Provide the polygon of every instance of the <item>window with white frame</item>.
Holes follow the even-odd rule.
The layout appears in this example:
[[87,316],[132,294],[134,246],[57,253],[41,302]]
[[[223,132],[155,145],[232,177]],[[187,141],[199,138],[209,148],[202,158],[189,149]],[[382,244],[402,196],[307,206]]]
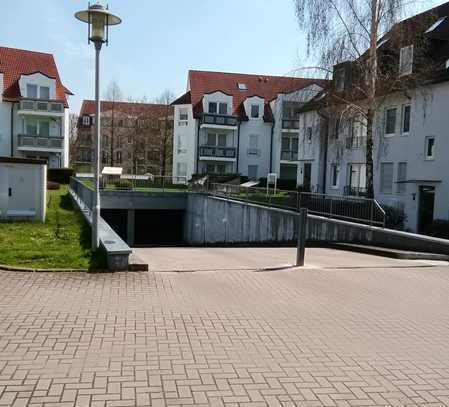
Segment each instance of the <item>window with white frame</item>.
[[217,113],[217,103],[215,102],[209,102],[208,109],[208,113],[215,114]]
[[331,164],[331,187],[334,188],[338,188],[339,184],[339,178],[340,166],[337,164]]
[[83,125],[88,126],[90,125],[90,116],[85,115],[82,117],[82,121]]
[[26,88],[27,90],[27,98],[37,99],[38,97],[38,89],[37,85],[29,84],[28,83]]
[[425,156],[426,160],[433,160],[435,156],[435,137],[431,136],[425,138]]
[[227,145],[227,135],[223,133],[207,133],[206,144],[208,146],[209,146],[216,147],[214,146],[222,147],[226,147]]
[[50,135],[50,123],[48,119],[39,119],[28,117],[25,121],[25,127],[26,135],[35,136],[49,137]]
[[391,136],[395,134],[396,132],[396,125],[397,109],[396,107],[393,107],[385,109],[385,136]]
[[186,108],[180,108],[179,111],[179,120],[182,121],[188,121],[188,109]]
[[238,83],[238,89],[243,91],[246,90],[247,90],[247,85],[244,83]]
[[227,115],[228,111],[228,104],[226,103],[219,103],[219,114],[222,115]]
[[399,74],[400,76],[407,75],[411,74],[413,69],[413,45],[408,45],[410,46],[402,47],[400,50],[399,70]]
[[394,164],[392,163],[381,163],[380,172],[380,192],[382,193],[391,194],[393,191],[393,174]]
[[402,118],[401,133],[404,135],[408,134],[410,131],[411,110],[411,108],[410,104],[406,104],[402,106]]
[[407,176],[407,163],[405,162],[400,162],[398,163],[397,172],[397,192],[400,193],[405,193],[406,191],[406,183],[405,183]]
[[248,178],[252,180],[256,180],[258,177],[258,166],[256,165],[248,165]]
[[259,152],[258,147],[258,135],[254,135],[254,134],[249,136],[249,140],[248,155],[258,155]]
[[183,162],[178,162],[177,165],[177,176],[180,177],[185,177],[187,174],[187,163]]
[[48,100],[50,99],[50,88],[45,86],[40,86],[39,93],[39,99]]
[[306,132],[305,137],[307,143],[312,143],[312,126],[311,128],[310,126],[306,128]]
[[251,118],[258,118],[260,117],[260,113],[259,111],[260,107],[259,104],[252,104],[251,107]]

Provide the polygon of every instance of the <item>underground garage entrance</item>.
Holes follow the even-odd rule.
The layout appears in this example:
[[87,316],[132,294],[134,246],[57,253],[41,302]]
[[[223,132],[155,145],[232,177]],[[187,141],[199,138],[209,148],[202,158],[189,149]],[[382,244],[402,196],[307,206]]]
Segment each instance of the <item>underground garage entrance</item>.
[[112,227],[117,234],[131,246],[138,247],[183,245],[184,217],[184,210],[143,209],[129,210],[117,209],[101,209],[101,217]]

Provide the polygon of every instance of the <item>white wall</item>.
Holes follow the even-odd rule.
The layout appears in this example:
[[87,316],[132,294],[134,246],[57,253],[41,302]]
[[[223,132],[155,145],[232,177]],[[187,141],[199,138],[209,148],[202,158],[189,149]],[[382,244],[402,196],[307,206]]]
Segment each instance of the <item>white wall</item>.
[[[203,112],[208,114],[209,102],[226,103],[227,103],[227,110],[226,114],[231,116],[232,112],[232,105],[233,97],[224,93],[220,91],[217,91],[212,93],[206,94],[204,95],[202,103],[203,103]],[[217,112],[218,115],[218,110]],[[217,108],[218,109],[218,105]]]
[[10,116],[11,118],[11,103],[5,102],[0,102],[0,156],[10,156],[11,154],[10,140],[11,136],[10,134],[11,130],[10,125],[11,121]]

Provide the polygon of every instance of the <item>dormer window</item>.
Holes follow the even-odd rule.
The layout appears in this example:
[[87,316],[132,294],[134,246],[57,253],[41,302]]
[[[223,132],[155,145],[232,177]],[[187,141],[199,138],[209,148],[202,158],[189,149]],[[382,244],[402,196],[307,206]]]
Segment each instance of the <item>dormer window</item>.
[[224,115],[228,114],[227,113],[228,106],[227,103],[219,103],[219,114]]
[[247,90],[247,85],[244,83],[238,83],[238,89],[242,91]]
[[228,104],[227,103],[219,102],[221,103],[215,102],[209,102],[208,109],[208,113],[213,114],[227,115],[228,108]]
[[40,93],[39,98],[45,100],[49,100],[50,98],[50,89],[49,87],[41,86],[40,89]]
[[38,89],[37,85],[29,84],[27,84],[27,98],[36,99],[38,98]]
[[260,110],[259,112],[260,106],[258,104],[254,104],[252,105],[251,106],[251,118],[259,118],[260,116]]
[[413,61],[413,45],[410,45],[405,47],[401,48],[400,52],[399,71],[399,76],[408,75],[412,73]]
[[208,112],[212,114],[216,114],[217,112],[217,103],[215,102],[209,102],[209,105]]
[[85,115],[84,117],[83,115],[82,122],[84,126],[89,126],[90,124],[90,116]]

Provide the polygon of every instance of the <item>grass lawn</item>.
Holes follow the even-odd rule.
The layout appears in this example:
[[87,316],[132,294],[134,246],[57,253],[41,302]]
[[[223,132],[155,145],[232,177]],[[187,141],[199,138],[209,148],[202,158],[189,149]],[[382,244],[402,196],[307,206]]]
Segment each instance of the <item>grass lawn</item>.
[[33,222],[8,222],[0,223],[0,264],[23,267],[36,268],[105,268],[105,257],[99,252],[92,254],[90,249],[91,239],[91,233],[90,228],[81,213],[72,202],[68,192],[68,186],[62,184],[60,190],[47,191],[47,213],[45,223]]

